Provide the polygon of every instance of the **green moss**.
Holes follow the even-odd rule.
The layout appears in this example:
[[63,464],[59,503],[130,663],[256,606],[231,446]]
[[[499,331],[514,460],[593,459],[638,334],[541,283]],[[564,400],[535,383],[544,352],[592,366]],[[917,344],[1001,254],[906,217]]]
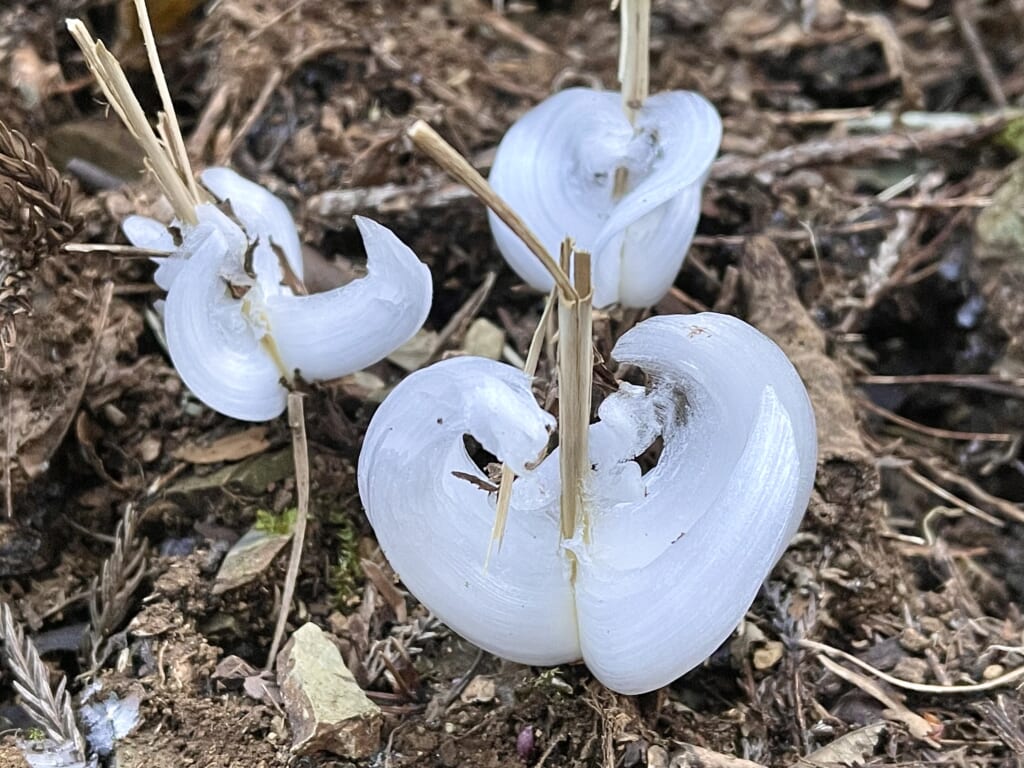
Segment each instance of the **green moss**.
[[358,600],[361,585],[364,578],[360,563],[360,557],[358,551],[358,532],[350,517],[342,512],[331,514],[329,518],[337,547],[337,556],[330,572],[330,587],[332,595],[332,602],[339,608],[350,606]]
[[1020,117],[1010,121],[996,137],[996,142],[1010,149],[1019,156],[1024,156],[1024,117]]
[[256,518],[253,528],[257,530],[268,534],[283,535],[290,534],[293,530],[297,515],[297,508],[292,507],[285,510],[279,515],[275,515],[271,512],[261,509],[256,512]]

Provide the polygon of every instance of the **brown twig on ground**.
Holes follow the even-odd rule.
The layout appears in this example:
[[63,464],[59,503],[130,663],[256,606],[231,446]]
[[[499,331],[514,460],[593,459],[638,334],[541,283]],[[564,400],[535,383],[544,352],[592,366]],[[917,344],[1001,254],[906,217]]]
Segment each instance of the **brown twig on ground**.
[[979,34],[973,18],[973,3],[968,0],[954,0],[952,10],[958,28],[974,59],[979,74],[992,101],[1000,108],[1007,108],[1008,102],[1005,93]]
[[113,550],[103,564],[100,576],[93,579],[90,591],[90,627],[82,641],[85,645],[84,652],[91,666],[91,673],[95,673],[110,653],[107,641],[116,628],[123,623],[127,615],[130,599],[146,575],[146,541],[137,541],[136,534],[138,515],[134,504],[128,503],[125,508],[122,518],[115,531]]
[[886,673],[858,658],[839,649],[807,639],[802,639],[798,642],[802,647],[812,650],[827,657],[839,658],[855,665],[892,686],[910,691],[929,694],[971,694],[996,689],[1016,683],[1024,676],[1024,664],[992,679],[979,683],[940,685],[917,683],[901,679]]
[[936,428],[921,424],[891,411],[874,403],[868,399],[863,397],[858,400],[860,406],[880,416],[884,419],[900,426],[918,433],[942,439],[996,442],[1012,442],[1017,439],[1016,435],[1004,433],[965,432]]
[[4,655],[14,677],[14,688],[22,698],[24,707],[32,717],[55,742],[73,745],[76,759],[85,762],[85,743],[76,723],[70,697],[66,690],[66,678],[62,678],[55,691],[51,690],[48,672],[34,645],[15,621],[10,606],[0,602],[0,638],[3,642]]
[[920,374],[918,375],[867,375],[859,377],[858,381],[865,384],[902,386],[911,385],[941,385],[965,388],[971,388],[1011,397],[1024,399],[1024,378],[1008,378],[992,374]]
[[292,534],[292,547],[271,648],[268,654],[265,670],[272,670],[283,637],[298,576],[304,544],[309,504],[309,461],[304,412],[303,397],[300,393],[290,392],[287,399],[288,424],[291,429],[297,493],[297,512]]
[[894,132],[875,135],[813,140],[755,157],[723,156],[712,165],[710,178],[719,181],[747,180],[760,175],[782,175],[804,167],[839,164],[868,159],[875,160],[895,160],[908,153],[919,153],[961,146],[987,138],[1005,127],[1010,117],[1001,113],[979,118],[975,123],[951,128],[931,129],[908,132]]

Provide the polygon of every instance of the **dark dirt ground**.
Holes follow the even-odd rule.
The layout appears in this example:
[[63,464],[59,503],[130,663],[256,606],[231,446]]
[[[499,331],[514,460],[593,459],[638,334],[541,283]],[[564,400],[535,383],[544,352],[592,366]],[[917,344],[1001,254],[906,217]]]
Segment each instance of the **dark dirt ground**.
[[[651,90],[694,89],[708,96],[724,116],[726,138],[705,193],[699,235],[671,294],[653,312],[726,311],[752,321],[786,348],[809,385],[819,419],[821,454],[816,489],[804,526],[733,638],[700,668],[659,692],[630,698],[605,691],[579,666],[532,670],[483,655],[430,620],[412,597],[398,598],[359,503],[353,475],[360,437],[383,391],[405,373],[391,361],[309,393],[312,517],[290,629],[310,619],[333,633],[357,679],[386,713],[381,753],[360,765],[388,766],[767,765],[1021,765],[1024,760],[1024,709],[1013,672],[1024,665],[1024,457],[1024,165],[1019,116],[998,108],[1021,103],[1024,92],[1024,4],[1019,0],[784,1],[654,0]],[[286,556],[247,585],[214,595],[213,578],[225,550],[265,511],[280,513],[296,504],[285,419],[255,433],[200,406],[184,389],[162,350],[149,307],[159,296],[146,261],[54,250],[24,267],[14,343],[3,383],[11,516],[0,515],[0,593],[57,675],[83,672],[76,650],[89,592],[126,503],[132,502],[151,554],[144,580],[128,597],[100,678],[107,690],[142,696],[142,723],[117,751],[117,766],[278,766],[288,764],[288,724],[272,700],[252,698],[217,666],[232,654],[261,667],[271,642]],[[153,4],[165,67],[194,164],[228,163],[285,199],[296,215],[311,264],[325,283],[359,265],[359,245],[350,214],[369,214],[394,229],[432,269],[436,296],[426,329],[438,333],[436,355],[465,348],[469,321],[485,317],[522,356],[542,305],[504,266],[489,238],[484,209],[414,150],[403,131],[423,117],[483,170],[507,125],[553,90],[579,83],[616,89],[617,18],[602,0],[511,3],[502,17],[480,0],[403,3],[396,0],[169,0]],[[117,224],[129,212],[167,213],[150,181],[137,182],[140,158],[102,103],[61,20],[80,15],[134,67],[133,84],[150,110],[158,102],[122,0],[6,0],[0,14],[0,119],[38,143],[72,179],[77,242],[122,243]],[[0,765],[21,766],[12,731],[27,726],[8,678],[0,674]],[[597,321],[598,347],[607,351],[624,318],[616,314]],[[926,112],[926,126],[916,131],[881,118],[909,111]],[[900,683],[824,651],[820,644],[846,652]],[[340,757],[308,757],[295,765],[347,765]],[[953,127],[934,119],[946,111],[968,114]],[[989,681],[989,690],[954,688]]]

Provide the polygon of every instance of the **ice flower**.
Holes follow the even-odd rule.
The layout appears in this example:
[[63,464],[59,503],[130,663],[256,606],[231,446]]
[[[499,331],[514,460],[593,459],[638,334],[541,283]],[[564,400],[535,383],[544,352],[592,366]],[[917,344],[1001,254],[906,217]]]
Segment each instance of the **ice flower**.
[[189,389],[208,406],[235,419],[258,421],[274,418],[285,409],[288,386],[298,375],[307,381],[335,379],[377,362],[412,337],[425,320],[432,299],[429,271],[389,229],[367,218],[355,217],[367,254],[367,276],[323,293],[305,295],[301,290],[303,270],[300,242],[293,220],[284,203],[262,187],[225,168],[207,168],[200,179],[217,201],[195,205],[196,224],[174,221],[169,227],[148,217],[132,216],[123,221],[123,230],[134,246],[168,252],[169,256],[159,258],[154,280],[168,293],[163,308],[164,327],[170,358]]
[[[454,630],[489,652],[524,664],[553,665],[583,659],[600,681],[621,693],[640,693],[665,685],[703,661],[734,630],[797,529],[810,497],[816,465],[815,421],[808,395],[792,364],[774,343],[738,318],[706,312],[690,316],[657,316],[641,323],[620,338],[611,356],[646,373],[646,387],[624,383],[599,406],[599,421],[589,426],[589,472],[583,480],[584,513],[569,537],[560,531],[560,476],[558,449],[537,465],[556,421],[535,402],[528,375],[508,365],[473,357],[452,358],[411,374],[389,395],[371,421],[357,468],[360,496],[385,555],[410,591]],[[496,513],[496,494],[487,491],[489,481],[466,452],[463,435],[470,434],[518,475],[512,486],[510,511],[502,546],[483,567]],[[655,466],[644,473],[637,459],[661,437],[663,449]]]
[[[594,305],[652,306],[667,293],[684,259],[695,232],[700,213],[702,187],[718,150],[722,132],[721,120],[713,106],[697,93],[677,91],[648,96],[630,123],[617,92],[573,88],[552,95],[513,124],[499,144],[489,177],[490,185],[518,213],[551,254],[566,236],[574,237],[578,249],[591,252],[593,260]],[[547,292],[554,285],[548,271],[512,231],[492,212],[489,220],[499,251],[522,279],[536,289]]]

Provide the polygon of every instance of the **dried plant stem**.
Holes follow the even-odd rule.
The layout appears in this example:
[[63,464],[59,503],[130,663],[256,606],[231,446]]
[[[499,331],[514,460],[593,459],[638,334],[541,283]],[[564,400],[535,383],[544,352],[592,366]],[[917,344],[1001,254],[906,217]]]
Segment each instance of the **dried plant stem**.
[[131,597],[146,576],[146,544],[137,540],[136,531],[138,516],[135,505],[128,503],[114,534],[114,548],[103,564],[100,577],[93,579],[90,591],[90,627],[85,639],[87,646],[87,656],[93,673],[102,665],[109,653],[106,642],[115,629],[123,623],[127,615]]
[[[80,19],[69,19],[66,25],[82,51],[87,65],[93,73],[110,104],[145,153],[149,166],[181,222],[195,225],[198,221],[194,209],[201,199],[193,193],[194,183],[190,178],[187,182],[179,170],[180,159],[156,135],[117,60],[102,43],[94,40]],[[174,129],[167,130],[169,121],[161,121],[162,133],[174,134]]]
[[[531,230],[473,167],[431,127],[420,119],[407,132],[413,142],[456,180],[465,185],[493,211],[527,246],[540,260],[555,280],[558,302],[559,338],[558,353],[560,466],[562,485],[560,532],[563,539],[573,538],[578,523],[583,523],[586,534],[584,507],[584,482],[589,466],[587,443],[591,402],[593,348],[592,335],[592,297],[590,253],[573,251],[570,239],[563,243],[560,264],[555,262]],[[511,493],[511,474],[504,467],[498,496],[505,513],[498,512],[493,532],[501,539]],[[547,324],[542,317],[530,348],[536,347],[533,357],[539,356],[540,339]],[[573,278],[569,278],[570,261],[573,261]]]
[[158,129],[181,178],[185,181],[193,198],[199,200],[200,196],[189,161],[186,148],[161,62],[145,0],[133,0],[150,66],[161,100],[164,112],[158,118]]
[[[495,548],[500,549],[508,516],[514,472],[504,463],[501,469],[501,476],[496,506],[496,514],[484,567],[489,563],[492,552]],[[557,296],[557,291],[553,290],[549,295],[531,340],[523,369],[531,378],[535,375],[549,322]]]
[[1015,668],[999,676],[981,683],[946,685],[923,684],[901,679],[883,672],[864,661],[839,649],[808,639],[801,639],[797,642],[801,647],[809,649],[826,656],[841,659],[853,664],[889,684],[902,689],[927,694],[973,694],[1011,685],[1024,678],[1024,665]]
[[272,669],[283,637],[298,576],[303,548],[308,516],[310,479],[307,440],[304,414],[303,395],[290,391],[287,400],[288,421],[292,436],[293,451],[297,492],[297,513],[292,535],[292,547],[271,648],[264,668],[268,671]]
[[66,690],[66,678],[62,678],[55,692],[50,687],[48,672],[31,640],[25,636],[20,626],[15,622],[10,607],[5,603],[0,603],[0,638],[3,642],[5,659],[15,679],[14,686],[30,716],[42,727],[50,738],[59,743],[73,745],[76,759],[81,761],[85,760],[85,742],[76,724],[69,694]]
[[561,258],[563,266],[567,268],[572,255],[576,296],[560,293],[558,299],[559,340],[558,345],[559,433],[561,492],[560,531],[563,539],[573,538],[580,523],[586,536],[586,523],[584,502],[585,480],[589,469],[588,438],[592,393],[593,349],[592,334],[592,299],[590,253],[574,251],[571,240],[567,239],[562,245]]
[[631,124],[635,124],[637,113],[649,94],[649,39],[651,4],[650,0],[620,0],[621,44],[619,62],[619,77],[624,110]]
[[550,273],[561,291],[569,295],[574,295],[575,291],[567,274],[561,269],[527,225],[492,188],[479,172],[432,128],[422,120],[418,120],[407,132],[411,140],[443,169],[458,181],[466,186],[494,212],[526,245]]
[[[619,0],[621,37],[618,75],[620,81],[623,108],[630,124],[635,126],[637,115],[649,93],[649,64],[650,0]],[[626,193],[628,182],[628,170],[625,166],[616,169],[612,195],[617,199]]]

